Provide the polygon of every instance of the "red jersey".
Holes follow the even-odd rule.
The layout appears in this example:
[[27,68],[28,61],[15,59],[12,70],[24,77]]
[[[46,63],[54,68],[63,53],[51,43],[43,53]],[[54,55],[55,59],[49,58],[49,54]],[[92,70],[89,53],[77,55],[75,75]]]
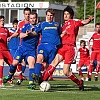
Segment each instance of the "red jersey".
[[89,54],[89,50],[85,47],[86,48],[82,48],[80,47],[78,51],[80,52],[80,59],[85,59],[89,57],[90,55]]
[[10,35],[10,34],[7,28],[3,27],[0,27],[0,50],[8,50],[7,43],[7,39]]
[[93,41],[93,45],[92,46],[93,50],[100,50],[100,33],[95,32],[92,36],[89,41],[92,39]]
[[25,23],[26,24],[30,21],[26,21],[24,20],[20,22],[19,21],[18,27],[20,30],[20,32],[23,27]]
[[83,26],[82,20],[76,20],[70,19],[72,20],[67,20],[69,21],[65,22],[62,28],[62,33],[66,32],[68,34],[65,34],[62,38],[62,44],[67,44],[75,46],[76,45],[75,41],[76,43],[76,38],[78,34],[79,27],[82,26]]

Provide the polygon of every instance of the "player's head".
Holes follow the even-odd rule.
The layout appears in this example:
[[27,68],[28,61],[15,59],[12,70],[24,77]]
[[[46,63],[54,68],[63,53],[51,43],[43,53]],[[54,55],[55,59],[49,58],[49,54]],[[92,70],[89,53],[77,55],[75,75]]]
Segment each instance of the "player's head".
[[100,23],[96,23],[95,28],[96,32],[100,33]]
[[86,45],[86,41],[85,40],[81,40],[80,43],[80,45],[83,49]]
[[63,11],[64,19],[66,21],[70,19],[73,19],[74,13],[74,12],[71,6],[68,5]]
[[47,22],[52,22],[54,18],[55,13],[53,9],[52,8],[48,8],[50,9],[47,9],[46,14],[46,18]]
[[29,17],[29,19],[30,23],[34,25],[35,23],[36,25],[38,15],[37,14],[36,12],[32,12]]
[[0,27],[4,27],[4,20],[5,18],[2,14],[0,17]]
[[31,12],[31,9],[29,8],[25,8],[24,11],[24,16],[25,20],[29,21],[27,20],[29,20],[29,16]]
[[18,24],[18,20],[16,19],[12,21],[14,22],[11,24],[13,24],[13,28],[16,29],[17,29]]

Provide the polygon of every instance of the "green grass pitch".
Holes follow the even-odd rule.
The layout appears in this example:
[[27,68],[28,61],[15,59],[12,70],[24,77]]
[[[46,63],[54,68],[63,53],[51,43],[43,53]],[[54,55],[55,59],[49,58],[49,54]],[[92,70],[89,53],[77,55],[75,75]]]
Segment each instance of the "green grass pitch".
[[[39,86],[37,84],[36,90],[28,90],[27,87],[28,81],[23,81],[21,85],[19,86],[15,85],[14,87],[9,86],[8,82],[5,86],[5,87],[0,88],[0,100],[100,100],[100,80],[95,82],[94,80],[86,82],[86,81],[84,82],[85,90],[86,91],[79,91],[77,85],[71,81],[69,80],[55,80],[53,81],[49,81],[50,85],[51,83],[51,88],[49,92],[42,92],[39,90]],[[16,80],[13,81],[16,82]]]

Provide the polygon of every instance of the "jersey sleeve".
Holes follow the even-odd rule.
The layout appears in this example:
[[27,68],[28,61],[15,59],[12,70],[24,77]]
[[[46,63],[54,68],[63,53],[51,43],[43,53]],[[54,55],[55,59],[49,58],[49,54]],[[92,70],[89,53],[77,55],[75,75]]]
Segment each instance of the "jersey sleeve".
[[90,34],[88,39],[89,43],[93,37],[93,34],[95,33],[91,34]]
[[12,35],[9,31],[7,27],[6,30],[7,31],[8,37]]
[[41,29],[41,24],[43,23],[40,23],[34,26],[34,30],[36,33],[40,33]]
[[81,50],[81,48],[79,48],[78,51],[79,53]]
[[29,25],[25,24],[22,29],[21,31],[22,33],[26,33],[26,32],[28,29],[27,30],[28,26]]
[[77,27],[84,26],[83,21],[81,20],[75,20],[75,24]]
[[62,33],[66,33],[66,29],[67,31],[66,26],[67,25],[63,25],[62,30],[61,28]]

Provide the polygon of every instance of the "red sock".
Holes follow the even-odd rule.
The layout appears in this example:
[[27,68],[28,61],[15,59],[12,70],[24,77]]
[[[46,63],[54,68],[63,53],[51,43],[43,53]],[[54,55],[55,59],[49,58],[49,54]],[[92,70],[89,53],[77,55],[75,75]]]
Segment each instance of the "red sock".
[[79,75],[82,77],[84,77],[82,72],[80,68],[79,73]]
[[89,78],[89,70],[88,68],[86,77]]
[[0,79],[2,79],[3,75],[3,66],[0,66]]
[[99,69],[100,69],[99,66],[96,66],[96,72],[95,77],[98,77]]
[[22,71],[22,65],[20,64],[18,64],[17,69],[16,68],[17,72],[18,72]]
[[43,77],[43,81],[46,81],[49,77],[52,73],[53,75],[53,73],[56,68],[56,67],[51,66],[53,65],[49,65],[49,66],[46,70]]
[[21,72],[20,73],[18,76],[18,77],[20,80],[23,79],[22,70],[22,65],[20,64],[18,64],[17,68],[17,72]]
[[73,72],[69,77],[69,78],[79,86],[80,86],[80,81],[74,74]]
[[42,64],[42,68],[41,71],[44,71],[45,68]]
[[20,80],[23,79],[23,76],[21,72],[18,76],[18,77]]
[[49,78],[50,79],[54,79],[52,77],[52,73]]
[[93,64],[90,64],[88,71],[88,78],[91,78],[92,74],[93,66]]

